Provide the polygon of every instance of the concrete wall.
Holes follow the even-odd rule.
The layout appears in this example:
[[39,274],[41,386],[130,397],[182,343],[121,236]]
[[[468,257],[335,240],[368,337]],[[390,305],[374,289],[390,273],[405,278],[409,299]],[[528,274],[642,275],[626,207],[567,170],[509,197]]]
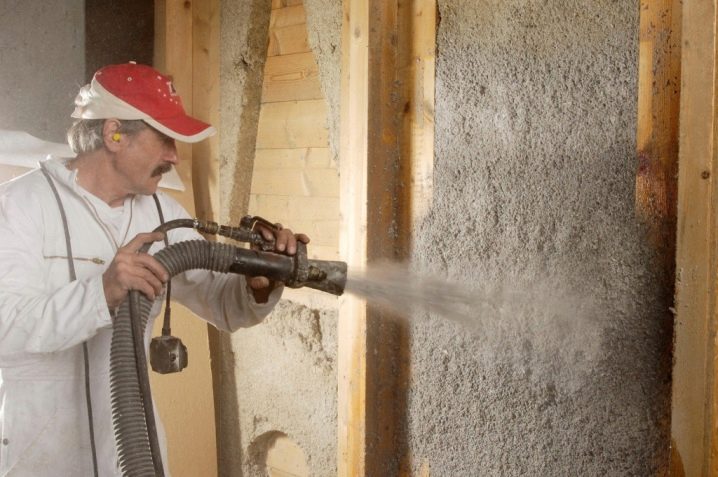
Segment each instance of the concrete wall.
[[70,115],[77,90],[85,81],[84,14],[84,0],[11,0],[0,3],[0,129],[22,130],[43,139],[58,142],[65,142],[65,132],[71,123]]
[[[638,1],[559,1],[439,0],[440,20],[437,43],[435,180],[433,206],[413,237],[412,268],[462,282],[505,298],[496,313],[472,316],[473,326],[462,326],[427,313],[417,313],[411,321],[411,376],[406,427],[407,465],[414,474],[427,465],[432,475],[659,475],[665,472],[669,444],[670,322],[652,257],[633,214],[638,46]],[[242,431],[252,437],[241,444],[251,454],[250,442],[276,429],[291,435],[307,451],[313,476],[335,475],[335,456],[315,445],[329,440],[336,427],[335,406],[323,392],[335,352],[334,317],[321,310],[284,302],[266,323],[235,338],[241,410],[249,401],[255,412],[243,412]],[[337,145],[341,6],[336,0],[306,0],[307,24],[332,118],[329,123],[332,145]],[[273,349],[270,359],[282,364],[280,372],[264,367],[256,357]],[[251,467],[251,455],[245,461],[245,475],[261,475],[260,469]]]

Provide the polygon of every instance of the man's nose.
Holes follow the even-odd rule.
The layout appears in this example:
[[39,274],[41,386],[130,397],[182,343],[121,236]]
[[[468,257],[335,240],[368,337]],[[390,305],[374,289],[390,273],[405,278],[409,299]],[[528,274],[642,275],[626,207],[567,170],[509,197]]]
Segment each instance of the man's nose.
[[176,145],[173,143],[168,146],[163,156],[163,160],[170,163],[174,165],[179,162],[179,157],[177,153]]

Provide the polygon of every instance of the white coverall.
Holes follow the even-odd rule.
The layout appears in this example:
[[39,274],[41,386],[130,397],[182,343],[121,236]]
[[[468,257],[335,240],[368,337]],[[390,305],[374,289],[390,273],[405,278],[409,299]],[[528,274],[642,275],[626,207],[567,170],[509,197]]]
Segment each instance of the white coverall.
[[[85,391],[82,343],[88,341],[92,404],[99,473],[102,477],[120,475],[111,420],[109,365],[112,317],[104,297],[102,275],[112,260],[118,248],[142,232],[150,232],[160,224],[153,196],[137,196],[125,200],[123,209],[113,209],[77,185],[75,172],[66,168],[62,159],[49,159],[41,164],[53,177],[67,215],[77,280],[70,283],[64,229],[56,200],[45,177],[39,169],[0,186],[0,476],[25,477],[93,476]],[[279,299],[281,289],[274,290],[267,304],[257,304],[247,291],[244,276],[194,270],[175,276],[172,281],[172,297],[220,329],[230,331],[260,323]],[[188,217],[186,211],[170,197],[158,192],[165,220]],[[202,237],[193,229],[174,229],[168,233],[170,243]],[[148,343],[153,321],[162,306],[162,297],[158,297],[150,317],[145,338]],[[150,250],[151,254],[165,246],[157,241]],[[161,445],[165,448],[162,429],[158,422]],[[119,231],[109,225],[113,220]]]

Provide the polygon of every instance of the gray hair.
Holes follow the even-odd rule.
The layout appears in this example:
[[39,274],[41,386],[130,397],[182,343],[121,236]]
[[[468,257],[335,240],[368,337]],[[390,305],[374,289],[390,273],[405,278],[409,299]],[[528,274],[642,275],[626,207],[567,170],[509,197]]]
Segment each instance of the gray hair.
[[[67,135],[68,143],[75,154],[86,153],[103,148],[104,147],[103,134],[103,129],[106,119],[77,119],[68,130]],[[141,120],[122,120],[117,132],[133,135],[150,126]]]

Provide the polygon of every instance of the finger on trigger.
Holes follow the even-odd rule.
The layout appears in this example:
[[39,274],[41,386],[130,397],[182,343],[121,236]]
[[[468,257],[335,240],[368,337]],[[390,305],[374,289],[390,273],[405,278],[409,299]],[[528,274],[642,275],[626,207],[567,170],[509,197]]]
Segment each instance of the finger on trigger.
[[269,282],[268,278],[260,276],[258,277],[251,277],[249,280],[249,286],[253,289],[258,289],[265,288],[269,286]]

